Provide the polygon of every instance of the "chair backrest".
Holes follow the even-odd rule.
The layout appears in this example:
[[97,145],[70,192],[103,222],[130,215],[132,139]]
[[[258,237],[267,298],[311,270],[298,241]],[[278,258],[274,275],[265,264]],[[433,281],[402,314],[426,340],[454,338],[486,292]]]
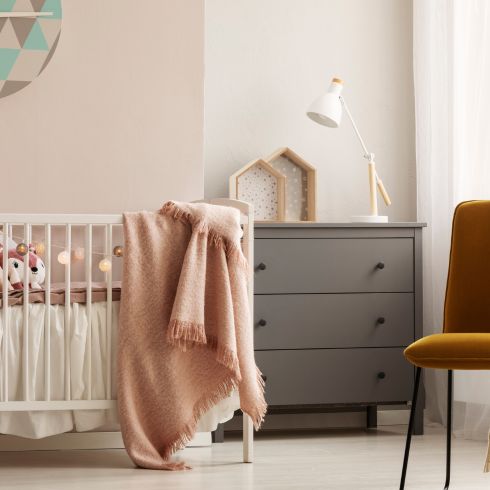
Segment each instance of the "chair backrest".
[[460,203],[455,209],[453,221],[451,246],[444,313],[444,333],[451,333],[459,332],[463,333],[490,332],[490,201],[469,201]]

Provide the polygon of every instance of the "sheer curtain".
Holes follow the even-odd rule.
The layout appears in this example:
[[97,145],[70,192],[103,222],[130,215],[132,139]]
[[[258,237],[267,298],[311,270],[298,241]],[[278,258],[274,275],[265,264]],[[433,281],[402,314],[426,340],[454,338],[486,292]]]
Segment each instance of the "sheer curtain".
[[[424,238],[424,322],[425,334],[441,332],[450,238],[452,213],[458,201],[474,199],[490,199],[490,0],[414,0],[414,68],[418,202],[418,219],[428,223]],[[486,439],[490,426],[490,372],[473,373],[460,371],[455,373],[455,433],[470,438]],[[446,410],[446,373],[427,369],[425,375],[427,390],[427,414],[430,421],[444,423]]]

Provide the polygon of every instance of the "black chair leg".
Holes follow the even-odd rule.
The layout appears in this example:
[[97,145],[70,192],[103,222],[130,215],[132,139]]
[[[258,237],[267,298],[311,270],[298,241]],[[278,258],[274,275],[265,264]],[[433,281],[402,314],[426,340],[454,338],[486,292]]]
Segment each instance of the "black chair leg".
[[448,374],[448,381],[447,404],[447,435],[446,458],[446,478],[444,490],[448,490],[450,483],[451,452],[452,423],[452,415],[453,393],[453,371],[449,369]]
[[404,490],[408,462],[411,442],[412,435],[414,426],[415,412],[418,392],[419,388],[421,373],[421,368],[417,366],[416,372],[414,388],[408,429],[407,434],[405,450],[403,464],[402,472],[400,484],[400,490]]

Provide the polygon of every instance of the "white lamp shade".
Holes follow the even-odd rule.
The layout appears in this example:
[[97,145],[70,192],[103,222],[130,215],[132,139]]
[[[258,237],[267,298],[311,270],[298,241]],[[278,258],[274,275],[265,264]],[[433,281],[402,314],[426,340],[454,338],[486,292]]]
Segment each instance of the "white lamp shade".
[[336,128],[340,125],[342,114],[342,105],[340,99],[340,95],[342,88],[342,82],[334,79],[331,84],[327,93],[317,98],[311,105],[307,111],[307,116],[311,119],[319,124],[329,127]]

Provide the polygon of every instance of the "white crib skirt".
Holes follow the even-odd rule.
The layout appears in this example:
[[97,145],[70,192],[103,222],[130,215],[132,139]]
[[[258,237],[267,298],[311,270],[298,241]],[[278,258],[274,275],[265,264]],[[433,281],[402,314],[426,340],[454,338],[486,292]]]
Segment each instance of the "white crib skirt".
[[[0,434],[8,434],[31,438],[41,438],[70,431],[118,430],[117,415],[116,410],[76,410],[78,411],[0,412]],[[70,338],[71,360],[71,399],[87,399],[88,385],[87,313],[85,304],[73,303],[71,307],[71,334]],[[45,369],[45,330],[44,326],[45,304],[31,304],[29,320],[29,390],[30,400],[45,400]],[[92,304],[92,380],[92,399],[106,399],[106,301]],[[50,349],[51,363],[50,383],[51,387],[51,400],[64,400],[65,350],[64,327],[65,306],[51,305]],[[23,400],[22,366],[23,334],[23,307],[19,305],[9,307],[9,334],[8,357],[9,400]],[[238,395],[234,394],[217,405],[202,417],[198,425],[198,431],[208,432],[215,429],[218,424],[230,419],[239,407]],[[113,302],[111,355],[112,365],[112,399],[116,399],[116,368],[117,328],[119,312],[119,302]],[[3,323],[0,315],[0,370],[3,366]]]

